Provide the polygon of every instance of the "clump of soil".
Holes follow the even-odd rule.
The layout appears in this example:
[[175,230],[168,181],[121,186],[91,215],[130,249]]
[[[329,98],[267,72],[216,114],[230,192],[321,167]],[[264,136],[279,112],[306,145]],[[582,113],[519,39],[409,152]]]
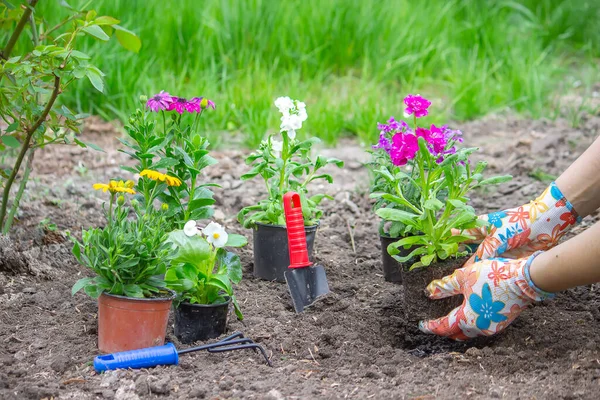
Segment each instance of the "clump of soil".
[[[57,231],[78,235],[82,228],[104,224],[100,206],[105,197],[90,190],[92,183],[127,176],[118,166],[129,161],[118,151],[113,126],[93,120],[83,139],[101,145],[107,153],[90,152],[72,147],[48,147],[36,156],[34,177],[28,187],[11,242],[1,238],[0,260],[0,397],[11,399],[133,399],[244,398],[267,399],[298,398],[422,399],[485,398],[597,398],[600,381],[600,289],[595,285],[562,292],[557,299],[530,307],[504,333],[485,341],[459,343],[425,334],[405,335],[416,327],[404,317],[403,286],[383,281],[378,223],[370,208],[363,150],[353,142],[344,142],[336,149],[324,149],[325,154],[346,160],[345,170],[332,169],[336,184],[321,188],[336,199],[327,203],[315,244],[315,261],[326,267],[332,293],[299,315],[294,313],[285,284],[255,279],[252,275],[252,244],[240,251],[245,275],[236,292],[246,319],[240,323],[230,314],[228,332],[240,331],[265,347],[275,367],[269,368],[259,355],[249,350],[226,353],[197,353],[181,356],[180,365],[145,370],[115,371],[96,376],[90,364],[97,352],[97,304],[84,294],[70,295],[72,283],[90,273],[76,263],[67,241],[53,240],[39,224],[45,219],[57,225]],[[489,161],[490,174],[512,173],[514,182],[472,196],[472,205],[481,213],[522,205],[543,191],[547,184],[528,176],[535,170],[558,175],[598,136],[600,117],[588,117],[580,129],[573,129],[564,121],[551,122],[493,118],[462,125],[466,143],[482,147],[477,157]],[[251,236],[251,231],[242,229],[234,219],[238,210],[265,195],[258,182],[241,183],[238,177],[246,171],[243,151],[220,151],[215,154],[220,163],[209,169],[205,180],[220,183],[224,189],[216,191],[217,207],[216,219],[230,231]],[[581,232],[598,218],[593,215],[571,232]],[[166,339],[183,348],[174,336],[171,320]]]

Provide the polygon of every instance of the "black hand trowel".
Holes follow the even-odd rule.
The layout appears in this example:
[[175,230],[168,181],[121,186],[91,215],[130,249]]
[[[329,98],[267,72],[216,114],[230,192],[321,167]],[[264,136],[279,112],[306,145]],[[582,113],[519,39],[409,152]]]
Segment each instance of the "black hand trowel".
[[329,293],[329,288],[325,270],[323,266],[319,265],[312,266],[312,262],[309,261],[301,203],[299,193],[289,192],[284,195],[283,199],[288,239],[290,262],[288,269],[284,274],[292,300],[294,308],[297,313],[303,312],[305,307],[309,306],[315,302],[318,298]]

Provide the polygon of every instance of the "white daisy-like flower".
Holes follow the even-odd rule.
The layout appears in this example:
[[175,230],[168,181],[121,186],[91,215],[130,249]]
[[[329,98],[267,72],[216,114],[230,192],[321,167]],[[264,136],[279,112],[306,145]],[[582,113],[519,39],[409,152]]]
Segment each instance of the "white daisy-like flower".
[[189,237],[192,237],[200,233],[196,225],[196,221],[192,220],[189,221],[185,223],[183,230],[185,235]]
[[215,247],[220,248],[224,247],[228,239],[228,235],[224,228],[219,224],[215,222],[210,222],[202,231],[205,236],[207,241]]

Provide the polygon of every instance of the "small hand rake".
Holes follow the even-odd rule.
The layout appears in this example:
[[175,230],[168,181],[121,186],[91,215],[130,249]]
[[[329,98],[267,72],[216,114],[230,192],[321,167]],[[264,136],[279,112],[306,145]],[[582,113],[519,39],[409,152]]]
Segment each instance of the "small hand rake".
[[179,355],[204,350],[214,353],[230,351],[251,348],[260,351],[265,359],[268,365],[273,366],[262,346],[247,338],[240,332],[236,332],[231,335],[217,342],[196,347],[179,350],[177,350],[172,342],[161,346],[121,352],[98,356],[94,360],[94,369],[99,373],[108,370],[133,368],[131,369],[148,368],[160,365],[178,365],[179,359]]

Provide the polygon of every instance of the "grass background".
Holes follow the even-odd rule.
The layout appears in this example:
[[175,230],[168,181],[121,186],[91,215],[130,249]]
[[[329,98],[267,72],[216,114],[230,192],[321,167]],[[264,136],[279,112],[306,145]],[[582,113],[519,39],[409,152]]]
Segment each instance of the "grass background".
[[[124,118],[136,107],[139,94],[150,95],[163,89],[182,97],[205,96],[217,102],[217,110],[204,118],[204,126],[218,142],[228,142],[233,134],[242,135],[246,145],[255,145],[267,131],[278,128],[278,115],[272,101],[278,96],[286,95],[306,101],[309,117],[304,130],[332,143],[344,135],[357,135],[366,142],[375,142],[378,135],[375,124],[391,116],[402,117],[402,98],[408,93],[419,93],[434,100],[433,120],[464,120],[507,109],[536,118],[557,116],[556,97],[575,85],[589,86],[597,78],[600,49],[600,7],[595,0],[531,0],[509,1],[478,0],[179,0],[175,2],[156,0],[105,0],[92,3],[99,15],[113,15],[142,38],[142,48],[138,55],[122,50],[115,41],[107,44],[84,38],[82,44],[106,76],[106,94],[96,93],[87,80],[65,95],[62,100],[82,111],[101,115],[107,118]],[[37,11],[54,22],[66,14],[57,1],[41,1]]]

